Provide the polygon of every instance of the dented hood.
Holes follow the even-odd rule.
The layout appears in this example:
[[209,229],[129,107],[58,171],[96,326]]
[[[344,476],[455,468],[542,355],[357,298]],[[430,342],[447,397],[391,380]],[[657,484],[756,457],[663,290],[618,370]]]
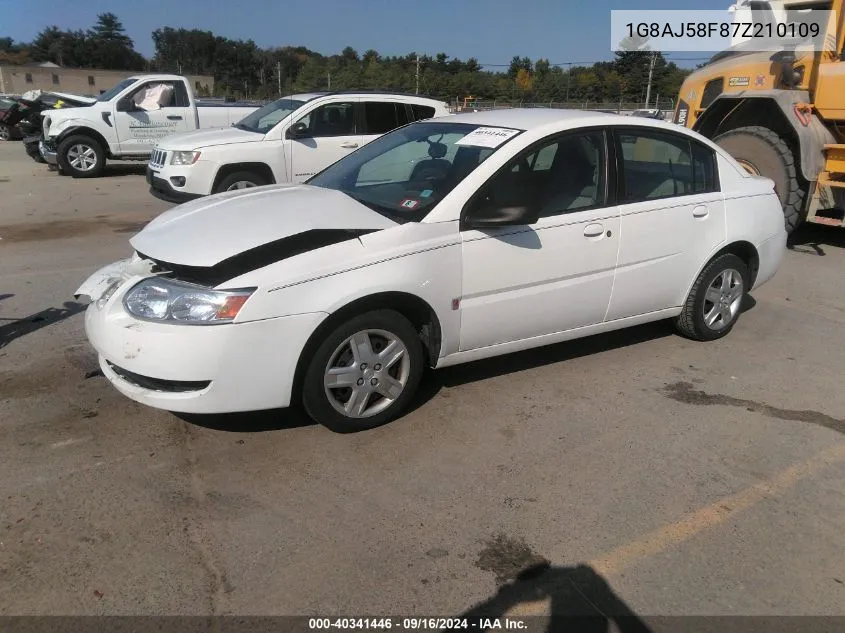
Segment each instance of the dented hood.
[[137,252],[155,260],[192,267],[209,267],[254,248],[308,231],[333,230],[377,230],[394,227],[396,223],[377,213],[341,192],[307,185],[274,185],[248,190],[240,190],[199,199],[176,207],[158,216],[129,241]]

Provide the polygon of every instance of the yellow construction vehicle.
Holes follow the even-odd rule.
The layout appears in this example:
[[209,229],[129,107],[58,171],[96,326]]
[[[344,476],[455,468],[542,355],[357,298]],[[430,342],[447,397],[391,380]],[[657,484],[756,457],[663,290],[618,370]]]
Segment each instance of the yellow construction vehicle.
[[830,11],[825,51],[788,45],[778,52],[751,52],[741,44],[716,55],[705,65],[688,76],[681,87],[673,122],[693,129],[725,148],[747,171],[771,178],[782,203],[787,231],[791,232],[804,221],[845,227],[845,50],[845,13],[842,0],[781,2],[751,2],[757,5],[789,5],[786,12],[816,10]]

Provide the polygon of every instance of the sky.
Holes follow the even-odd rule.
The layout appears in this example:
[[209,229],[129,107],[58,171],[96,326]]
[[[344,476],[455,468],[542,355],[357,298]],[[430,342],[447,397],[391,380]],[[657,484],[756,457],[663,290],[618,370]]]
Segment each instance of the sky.
[[[610,47],[610,10],[615,9],[696,9],[725,10],[733,0],[595,0],[584,2],[565,0],[321,0],[89,0],[32,0],[24,5],[18,0],[0,0],[0,37],[11,37],[18,41],[30,41],[43,27],[55,25],[62,29],[87,29],[93,24],[98,13],[109,11],[119,16],[138,51],[149,58],[154,53],[151,31],[164,26],[204,29],[234,39],[252,39],[259,47],[305,46],[325,55],[338,53],[348,45],[361,52],[372,48],[384,55],[445,53],[462,59],[474,57],[490,70],[509,63],[513,56],[548,59],[551,63],[590,62],[612,59]],[[686,52],[666,56],[683,67],[691,67],[703,60],[700,53]]]

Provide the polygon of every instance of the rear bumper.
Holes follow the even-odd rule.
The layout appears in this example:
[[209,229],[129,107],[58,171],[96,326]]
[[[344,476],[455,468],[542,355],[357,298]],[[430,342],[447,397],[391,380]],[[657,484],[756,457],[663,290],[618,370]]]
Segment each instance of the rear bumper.
[[786,252],[787,234],[784,230],[756,246],[758,252],[759,262],[759,267],[755,281],[752,289],[758,288],[774,277],[782,262]]
[[189,193],[176,190],[166,179],[159,177],[152,168],[148,166],[146,170],[146,178],[147,182],[150,186],[150,193],[157,198],[170,202],[180,203],[189,201],[203,196],[199,194]]
[[48,164],[55,165],[57,164],[57,152],[54,144],[47,141],[39,141],[39,151],[42,157]]

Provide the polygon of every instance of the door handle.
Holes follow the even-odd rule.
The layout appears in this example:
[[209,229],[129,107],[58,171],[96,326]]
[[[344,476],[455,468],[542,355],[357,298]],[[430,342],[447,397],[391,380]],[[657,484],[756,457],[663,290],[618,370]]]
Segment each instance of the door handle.
[[359,143],[349,142],[343,142],[345,143],[341,143],[340,147],[343,148],[354,148],[358,147]]
[[182,116],[178,115],[169,115],[166,117],[170,120],[182,120],[183,118]]
[[706,218],[709,214],[709,208],[703,205],[701,205],[694,208],[693,213],[694,218]]
[[593,223],[587,225],[584,229],[584,236],[589,238],[598,237],[602,235],[604,231],[603,225],[597,223]]

